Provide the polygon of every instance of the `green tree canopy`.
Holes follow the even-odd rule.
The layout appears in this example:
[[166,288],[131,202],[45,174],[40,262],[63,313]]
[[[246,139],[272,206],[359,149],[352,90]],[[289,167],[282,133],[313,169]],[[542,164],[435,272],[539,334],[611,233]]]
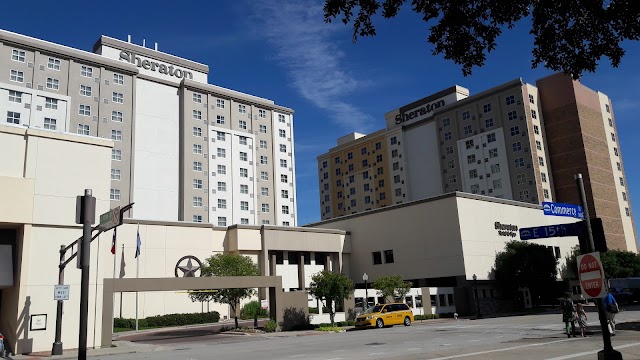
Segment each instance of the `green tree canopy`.
[[[224,254],[217,254],[208,258],[201,269],[201,276],[213,276],[217,277],[226,276],[260,276],[260,272],[257,266],[249,257],[233,253],[226,253]],[[255,289],[241,288],[236,289],[220,289],[209,292],[196,292],[188,294],[191,300],[195,302],[214,301],[219,303],[228,304],[234,312],[235,316],[235,326],[239,328],[238,319],[238,307],[241,301],[255,295]]]
[[[606,279],[633,277],[640,277],[640,256],[633,252],[618,250],[607,250],[609,251],[599,253],[602,262]],[[577,269],[577,256],[581,254],[578,245],[573,250],[572,254],[567,259],[567,268],[566,277],[576,279],[578,278]]]
[[495,278],[499,288],[507,293],[511,294],[520,287],[527,287],[531,291],[533,301],[550,289],[553,289],[556,282],[557,270],[557,260],[552,252],[548,250],[546,246],[515,240],[507,243],[504,251],[497,254],[494,267]]
[[324,304],[329,311],[331,324],[334,325],[335,311],[334,304],[350,298],[354,290],[354,284],[346,275],[325,270],[313,275],[309,290],[309,293],[318,299],[324,302]]
[[[482,67],[488,53],[497,47],[497,39],[505,29],[512,29],[516,23],[524,19],[531,22],[531,33],[534,39],[532,68],[541,64],[555,71],[562,71],[577,79],[585,71],[594,72],[602,56],[608,57],[615,68],[619,65],[624,52],[620,45],[624,40],[640,40],[640,8],[636,0],[598,0],[594,1],[574,0],[548,1],[532,0],[411,0],[411,9],[420,15],[429,26],[427,41],[434,46],[432,51],[434,55],[444,54],[444,58],[462,66],[464,76],[470,75],[474,66]],[[325,0],[324,15],[326,23],[339,16],[345,25],[353,21],[353,42],[359,37],[377,35],[372,19],[382,7],[382,18],[394,18],[407,0]]]
[[397,275],[393,275],[389,276],[384,276],[377,279],[371,286],[378,291],[378,295],[382,296],[389,301],[394,301],[395,298],[399,297],[403,297],[410,291],[412,284],[411,282],[405,282],[401,276]]

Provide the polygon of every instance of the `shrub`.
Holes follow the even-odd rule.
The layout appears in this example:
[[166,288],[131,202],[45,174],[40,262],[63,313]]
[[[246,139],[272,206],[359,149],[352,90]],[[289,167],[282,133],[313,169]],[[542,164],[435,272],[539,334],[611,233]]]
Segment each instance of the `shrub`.
[[306,330],[311,328],[310,323],[310,319],[303,309],[290,307],[285,309],[283,315],[282,330],[287,331]]
[[269,320],[264,326],[264,331],[267,332],[272,333],[270,332],[275,332],[277,328],[277,324],[276,321],[272,320]]
[[333,327],[329,325],[330,326],[322,326],[315,329],[317,331],[338,332],[343,331],[338,327]]
[[244,320],[253,319],[256,314],[258,315],[258,318],[262,318],[269,317],[269,315],[266,309],[262,309],[261,304],[259,301],[254,300],[244,305],[240,312],[240,318]]
[[319,314],[319,311],[318,307],[309,307],[308,309],[310,314]]
[[423,315],[416,315],[414,316],[414,320],[418,321],[419,320],[428,320],[441,318],[439,314],[425,314]]
[[[179,314],[171,314],[154,316],[138,320],[139,328],[156,327],[161,327],[178,326],[198,324],[213,323],[219,322],[220,316],[218,312],[214,311],[215,312],[201,313]],[[126,319],[114,318],[114,327],[129,329],[135,329],[135,319]]]

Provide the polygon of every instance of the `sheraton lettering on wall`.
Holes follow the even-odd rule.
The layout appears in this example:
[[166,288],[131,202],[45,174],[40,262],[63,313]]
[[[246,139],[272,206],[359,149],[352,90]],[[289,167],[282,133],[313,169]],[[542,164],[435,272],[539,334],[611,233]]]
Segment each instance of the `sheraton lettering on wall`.
[[412,120],[419,117],[423,117],[433,112],[434,110],[445,106],[445,101],[441,99],[442,100],[435,101],[431,103],[426,104],[420,107],[404,113],[396,115],[395,120],[396,125]]
[[174,76],[178,78],[193,79],[192,72],[178,68],[176,68],[172,65],[168,65],[154,61],[143,59],[138,56],[134,53],[127,51],[120,51],[120,60],[126,61],[139,67],[149,70],[158,72],[165,75]]
[[499,222],[495,222],[494,224],[495,230],[499,231],[498,232],[498,235],[503,236],[511,237],[513,238],[517,236],[518,226],[510,224],[503,224]]

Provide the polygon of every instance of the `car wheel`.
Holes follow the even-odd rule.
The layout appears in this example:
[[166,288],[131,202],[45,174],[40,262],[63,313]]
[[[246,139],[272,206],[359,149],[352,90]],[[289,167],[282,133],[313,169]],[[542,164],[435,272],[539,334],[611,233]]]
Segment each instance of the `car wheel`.
[[409,326],[411,325],[411,321],[409,317],[407,315],[404,320],[404,324],[405,326]]
[[376,322],[376,328],[382,328],[384,327],[384,323],[382,319],[377,319]]

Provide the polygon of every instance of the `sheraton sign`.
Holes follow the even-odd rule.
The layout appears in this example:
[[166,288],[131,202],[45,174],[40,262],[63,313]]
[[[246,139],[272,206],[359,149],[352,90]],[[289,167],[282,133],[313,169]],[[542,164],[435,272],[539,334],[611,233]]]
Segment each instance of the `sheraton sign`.
[[398,125],[404,122],[406,122],[420,117],[424,118],[425,117],[434,111],[434,110],[445,106],[445,102],[442,98],[441,100],[435,101],[424,105],[413,110],[396,115],[395,120],[395,124]]
[[158,73],[173,76],[182,79],[182,78],[189,79],[193,79],[193,75],[192,72],[178,68],[176,68],[172,65],[168,65],[154,61],[149,60],[140,58],[139,56],[132,52],[126,51],[121,51],[119,56],[121,60],[134,64],[138,67],[153,71],[160,72]]

